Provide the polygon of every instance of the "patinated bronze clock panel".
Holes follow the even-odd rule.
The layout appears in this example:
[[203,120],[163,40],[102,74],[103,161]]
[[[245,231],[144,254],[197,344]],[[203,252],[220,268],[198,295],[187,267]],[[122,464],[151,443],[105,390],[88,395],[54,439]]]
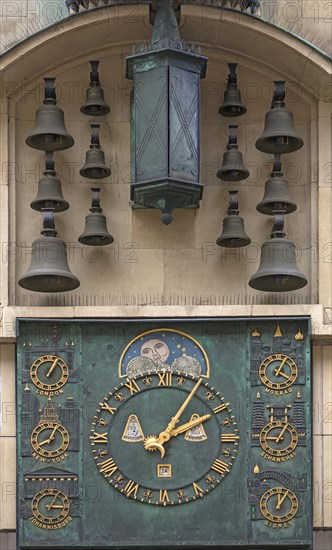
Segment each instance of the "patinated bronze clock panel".
[[60,321],[20,320],[17,358],[19,517],[19,548],[91,548],[95,549],[177,547],[230,549],[240,545],[243,550],[311,547],[312,520],[310,490],[311,482],[310,457],[311,449],[309,327],[307,319],[272,319],[131,320],[121,321],[76,320]]

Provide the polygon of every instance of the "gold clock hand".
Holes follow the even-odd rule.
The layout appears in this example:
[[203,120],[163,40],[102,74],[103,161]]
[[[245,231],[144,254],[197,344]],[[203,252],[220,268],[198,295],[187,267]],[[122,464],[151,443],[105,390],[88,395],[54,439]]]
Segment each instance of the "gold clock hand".
[[289,376],[282,372],[278,372],[278,375],[276,371],[275,370],[275,374],[278,376],[279,375],[283,377],[288,380],[289,378],[290,380],[290,376]]
[[286,423],[281,432],[278,436],[276,440],[277,444],[282,438],[283,440],[283,435],[288,426],[288,423]]
[[50,504],[46,504],[46,509],[49,510],[52,508],[53,508],[54,503],[59,495],[59,491],[58,493],[56,493],[51,503]]
[[283,437],[280,437],[280,435],[278,436],[267,436],[266,439],[269,440],[274,440],[278,442],[278,440],[283,440]]
[[200,378],[184,402],[179,409],[174,417],[173,417],[164,431],[160,433],[158,437],[152,436],[146,438],[144,444],[144,448],[148,451],[152,451],[159,450],[162,458],[165,454],[165,450],[163,444],[170,439],[171,435],[170,434],[175,425],[178,421],[181,415],[198,389],[198,388],[202,382],[202,378]]
[[287,358],[288,357],[284,357],[284,358],[277,369],[276,368],[274,372],[277,377],[280,373],[281,374],[280,372],[282,369],[285,362]]
[[52,365],[51,366],[47,374],[46,373],[46,377],[49,377],[55,368],[59,360],[59,358],[56,358]]
[[175,429],[171,430],[170,435],[172,437],[184,432],[193,427],[211,418],[211,414],[207,414],[192,420],[182,425]]
[[43,446],[42,445],[51,443],[54,439],[54,435],[57,429],[57,426],[55,426],[51,434],[48,439],[45,440],[39,443],[39,446]]
[[172,430],[187,406],[199,387],[202,382],[202,378],[200,378],[176,414],[171,420],[167,427],[164,431],[159,434],[158,439],[158,443],[162,445],[165,442],[169,440],[171,436],[170,435],[171,430]]
[[[287,490],[284,494],[282,498],[279,500],[278,498],[278,503],[276,507],[276,509],[280,510],[281,506],[285,499],[288,494],[289,491]],[[278,496],[279,498],[279,493]]]

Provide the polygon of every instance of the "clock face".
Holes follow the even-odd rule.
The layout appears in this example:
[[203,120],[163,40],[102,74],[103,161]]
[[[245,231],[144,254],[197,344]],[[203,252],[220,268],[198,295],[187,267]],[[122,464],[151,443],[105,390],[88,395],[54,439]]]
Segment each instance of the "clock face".
[[54,355],[46,355],[40,357],[31,365],[30,372],[30,376],[33,383],[39,390],[42,390],[46,393],[51,392],[55,392],[63,387],[67,381],[69,376],[69,370],[67,365],[63,359]]
[[31,434],[31,444],[35,452],[39,455],[46,458],[55,458],[62,455],[68,449],[69,443],[69,435],[66,429],[60,424],[56,422],[43,422],[45,423],[38,424]]
[[288,455],[294,451],[298,443],[298,435],[296,430],[290,423],[281,421],[274,421],[267,424],[262,430],[260,434],[260,445],[267,453],[273,457],[283,457]]
[[31,505],[33,515],[41,524],[53,525],[63,521],[68,516],[70,509],[70,504],[66,495],[59,490],[50,488],[36,494],[33,499]]
[[285,487],[274,487],[266,491],[262,496],[260,500],[260,508],[263,515],[270,521],[274,523],[282,523],[290,521],[296,514],[298,510],[298,500],[295,494]]
[[155,371],[126,381],[108,393],[99,405],[90,437],[95,463],[100,472],[114,488],[126,496],[143,503],[164,506],[187,503],[206,496],[219,485],[230,471],[236,456],[239,439],[237,424],[230,405],[222,395],[202,379],[179,372]]
[[273,390],[282,390],[288,388],[294,383],[298,374],[297,364],[287,355],[277,353],[267,356],[260,365],[259,370],[259,376],[264,385]]

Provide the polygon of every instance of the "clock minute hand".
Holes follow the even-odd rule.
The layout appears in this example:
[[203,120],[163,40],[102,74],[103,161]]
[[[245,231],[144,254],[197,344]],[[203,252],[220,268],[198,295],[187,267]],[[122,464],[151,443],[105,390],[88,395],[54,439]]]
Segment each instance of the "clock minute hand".
[[278,504],[277,502],[276,509],[280,510],[278,509],[280,509],[283,502],[287,496],[289,491],[287,490],[284,494],[282,498],[279,500],[278,498]]
[[274,371],[276,376],[280,375],[281,373],[282,368],[284,364],[286,361],[287,357],[284,357],[284,358],[280,364],[278,368],[274,369],[276,370]]
[[198,389],[203,380],[204,379],[200,378],[186,399],[179,409],[176,414],[171,420],[168,425],[165,431],[161,432],[158,437],[158,443],[162,445],[165,442],[169,440],[171,436],[170,433],[179,419],[182,414],[192,398]]
[[175,429],[171,430],[170,435],[172,437],[184,432],[193,427],[211,418],[211,414],[207,414],[192,420],[180,426]]
[[283,436],[288,426],[288,423],[286,423],[281,432],[277,437],[276,441],[277,443],[284,438],[283,437]]

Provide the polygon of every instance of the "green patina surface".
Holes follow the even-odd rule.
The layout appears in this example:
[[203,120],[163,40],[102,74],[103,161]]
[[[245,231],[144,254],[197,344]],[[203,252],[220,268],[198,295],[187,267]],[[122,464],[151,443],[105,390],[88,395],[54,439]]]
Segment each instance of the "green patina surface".
[[[163,548],[181,546],[192,548],[270,548],[283,546],[289,550],[301,547],[311,548],[312,522],[311,499],[311,461],[310,350],[308,318],[274,319],[123,321],[56,321],[20,320],[17,350],[18,519],[20,548],[127,548],[136,547]],[[203,423],[207,438],[200,442],[187,441],[182,433],[165,444],[166,456],[161,459],[158,452],[147,452],[142,441],[130,443],[123,440],[124,427],[130,415],[135,414],[146,437],[162,431],[189,394],[197,378],[188,376],[192,369],[204,380],[181,417],[180,424],[190,421],[192,414],[211,412],[211,418]],[[265,458],[256,433],[260,422],[269,424],[271,405],[278,416],[278,406],[288,411],[288,422],[297,427],[298,441],[292,456],[276,461]],[[71,437],[67,453],[55,460],[43,461],[34,458],[30,440],[32,430],[50,414],[50,403]],[[69,502],[68,524],[58,528],[35,524],[31,506],[35,495],[52,487],[65,494]],[[55,396],[46,394],[32,382],[30,367],[40,356],[60,356],[69,367],[69,379]],[[297,365],[296,379],[283,393],[271,392],[258,375],[259,364],[274,352],[291,357]],[[298,510],[290,522],[271,523],[260,511],[260,499],[265,492],[278,487],[285,491],[268,502],[268,506],[276,507],[285,493],[297,495]],[[151,387],[140,374],[152,362],[150,351],[143,360],[143,346],[153,348],[159,341],[160,357],[154,356],[156,370],[166,368],[172,375],[172,387],[158,385],[159,375],[151,373]],[[153,492],[152,500],[158,500],[160,489],[167,490],[171,502],[183,486],[190,501],[164,505],[149,504],[143,494],[147,487]],[[118,469],[108,477],[100,472],[97,463],[112,457]],[[160,480],[156,475],[156,466],[161,463],[172,464],[173,478]],[[133,393],[124,385],[132,367],[138,374],[136,381],[140,390]],[[223,476],[211,468],[216,460],[231,461],[230,472]],[[130,480],[139,483],[136,500],[122,490]],[[239,434],[238,445],[220,443],[220,434]],[[90,445],[92,432],[107,434],[107,444]],[[222,402],[229,403],[230,412],[213,413],[212,409]],[[205,477],[212,473],[220,481],[212,491]],[[178,386],[179,366],[186,372],[184,386]],[[117,409],[113,415],[99,407],[102,401]],[[56,365],[46,382],[55,382],[60,372]],[[287,494],[278,514],[290,512]],[[207,493],[194,499],[194,482]],[[117,487],[114,479],[120,472],[124,479]],[[271,431],[271,445],[277,447],[275,432]],[[232,450],[234,460],[227,456],[228,448]],[[205,397],[218,391],[211,400]],[[282,372],[289,376],[287,365]],[[41,439],[49,437],[50,429]]]

